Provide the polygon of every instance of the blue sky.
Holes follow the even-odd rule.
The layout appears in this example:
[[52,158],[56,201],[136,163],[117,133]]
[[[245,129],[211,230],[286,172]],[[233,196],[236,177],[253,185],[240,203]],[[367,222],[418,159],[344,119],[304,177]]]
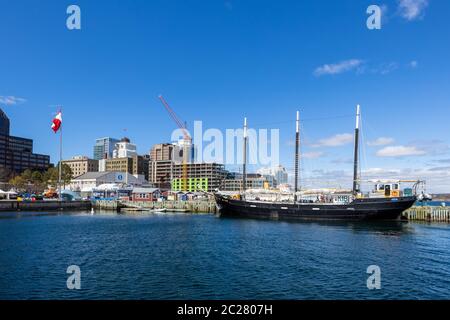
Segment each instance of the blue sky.
[[[317,179],[329,184],[347,184],[351,169],[352,145],[348,135],[353,133],[355,104],[362,105],[365,143],[363,169],[367,177],[427,178],[430,191],[450,191],[450,89],[450,51],[449,2],[441,0],[319,1],[225,1],[221,0],[185,1],[10,1],[0,0],[0,106],[11,118],[13,135],[34,138],[36,152],[48,154],[57,162],[58,140],[50,129],[50,122],[58,104],[64,106],[64,158],[80,154],[91,155],[95,138],[106,136],[119,137],[126,135],[137,144],[140,153],[146,153],[154,143],[169,141],[174,125],[156,97],[162,93],[183,120],[192,125],[194,120],[202,120],[205,128],[239,128],[245,115],[253,128],[280,128],[281,163],[291,170],[293,166],[292,146],[295,110],[301,110],[304,160],[302,174],[305,184],[313,185]],[[71,3],[81,7],[82,30],[69,31],[66,27],[66,9]],[[383,8],[382,30],[368,30],[366,8],[374,3]]]

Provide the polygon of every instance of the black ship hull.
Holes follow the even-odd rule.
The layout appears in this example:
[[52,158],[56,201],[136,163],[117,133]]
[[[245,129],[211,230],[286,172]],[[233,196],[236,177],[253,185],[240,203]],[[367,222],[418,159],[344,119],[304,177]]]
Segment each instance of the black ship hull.
[[230,216],[254,218],[277,219],[321,220],[399,220],[403,212],[413,206],[417,197],[379,198],[375,198],[357,199],[348,204],[308,203],[287,203],[259,202],[236,200],[217,194],[216,193],[215,198],[220,216]]

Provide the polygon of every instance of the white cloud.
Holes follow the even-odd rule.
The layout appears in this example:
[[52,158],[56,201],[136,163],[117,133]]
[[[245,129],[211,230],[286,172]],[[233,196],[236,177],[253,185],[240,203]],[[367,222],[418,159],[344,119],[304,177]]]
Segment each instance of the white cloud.
[[344,133],[346,134],[338,134],[331,137],[319,140],[318,143],[311,145],[314,147],[336,147],[344,145],[352,142],[353,140],[353,135],[348,133]]
[[224,4],[226,9],[231,11],[232,9],[233,11],[233,5],[231,1],[225,1]]
[[400,157],[415,156],[419,156],[424,155],[427,153],[425,151],[421,150],[414,146],[388,146],[378,151],[376,154],[379,157]]
[[12,105],[16,105],[22,103],[23,103],[26,101],[25,99],[13,96],[0,96],[0,104],[8,105],[8,106]]
[[433,172],[438,171],[445,171],[450,172],[450,166],[446,166],[442,167],[438,167],[430,168],[429,171],[435,171]]
[[388,74],[398,69],[398,63],[394,62],[389,62],[391,63],[382,63],[375,71],[375,73],[380,73],[378,74],[384,75]]
[[395,141],[393,138],[385,137],[380,137],[373,141],[370,141],[366,144],[369,146],[383,146],[391,144]]
[[411,61],[408,65],[409,67],[414,69],[417,68],[418,64],[419,63],[415,60]]
[[419,19],[423,16],[425,8],[428,6],[428,0],[398,0],[399,4],[398,9],[400,15],[404,18],[409,21],[413,21],[414,20]]
[[432,139],[428,140],[415,140],[410,142],[409,145],[413,145],[417,147],[419,149],[424,151],[427,155],[436,156],[441,156],[445,155],[446,156],[450,154],[450,145],[446,142],[442,140],[438,139]]
[[399,174],[401,171],[398,169],[394,169],[374,168],[369,168],[367,169],[362,171],[362,175],[367,178],[371,178],[383,176]]
[[443,164],[450,163],[450,159],[441,159],[439,160],[435,160],[435,162],[440,163],[445,163]]
[[[447,192],[450,188],[450,171],[447,167],[433,168],[419,167],[421,168],[370,168],[362,171],[363,184],[362,188],[365,192],[372,190],[372,183],[368,180],[377,179],[427,180],[427,191],[435,193],[442,193]],[[353,173],[349,170],[314,170],[310,172],[305,172],[302,181],[302,187],[306,189],[309,188],[322,188],[327,187],[332,188],[337,187],[351,189],[352,177]],[[409,186],[409,184],[404,184],[403,187]]]
[[331,160],[331,163],[336,164],[352,164],[354,161],[354,159],[350,158],[339,158]]
[[316,159],[322,157],[324,154],[324,152],[306,152],[301,155],[302,158],[309,159]]
[[329,75],[333,75],[342,73],[347,72],[359,67],[363,64],[363,61],[358,59],[352,59],[348,60],[342,61],[341,62],[333,64],[326,64],[315,69],[314,74],[316,76]]

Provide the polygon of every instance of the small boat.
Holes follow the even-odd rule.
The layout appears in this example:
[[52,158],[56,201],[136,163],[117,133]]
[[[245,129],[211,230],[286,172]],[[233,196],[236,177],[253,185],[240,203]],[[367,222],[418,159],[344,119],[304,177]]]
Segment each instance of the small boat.
[[188,213],[191,211],[188,209],[171,209],[171,212],[180,213]]
[[[247,149],[247,119],[244,120],[244,139],[243,184],[243,193],[232,196],[216,192],[214,196],[218,210],[220,216],[236,216],[254,218],[321,220],[399,220],[403,212],[413,206],[417,199],[412,188],[401,191],[398,184],[390,184],[378,183],[373,196],[366,196],[360,191],[359,162],[359,138],[360,108],[358,104],[356,117],[353,188],[344,201],[335,201],[344,197],[337,195],[329,194],[322,198],[318,195],[317,200],[305,199],[298,199],[299,145],[300,141],[299,132],[300,123],[299,112],[297,112],[296,125],[295,178],[295,190],[292,202],[259,201],[259,199],[248,199],[246,193],[246,181],[247,175],[246,171]],[[417,186],[423,181],[415,181],[414,190],[417,195]]]

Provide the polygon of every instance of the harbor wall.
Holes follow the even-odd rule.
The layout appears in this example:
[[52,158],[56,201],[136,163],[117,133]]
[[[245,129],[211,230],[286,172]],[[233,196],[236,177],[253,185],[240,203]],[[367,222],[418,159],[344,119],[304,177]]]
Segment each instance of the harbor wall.
[[450,207],[421,206],[416,206],[408,210],[403,213],[403,217],[410,221],[416,221],[437,222],[443,222],[450,223]]
[[124,206],[117,200],[93,200],[92,203],[93,208],[103,210],[121,211],[120,210],[120,208]]
[[93,206],[97,209],[108,210],[120,211],[120,209],[125,207],[132,208],[155,209],[179,210],[186,210],[193,213],[216,213],[217,208],[215,202],[206,200],[176,201],[138,202],[109,200],[98,200],[93,202]]
[[77,210],[91,210],[91,201],[65,201],[61,202],[57,201],[38,201],[30,202],[8,201],[0,201],[0,212],[17,211],[61,211],[68,210],[72,211]]

